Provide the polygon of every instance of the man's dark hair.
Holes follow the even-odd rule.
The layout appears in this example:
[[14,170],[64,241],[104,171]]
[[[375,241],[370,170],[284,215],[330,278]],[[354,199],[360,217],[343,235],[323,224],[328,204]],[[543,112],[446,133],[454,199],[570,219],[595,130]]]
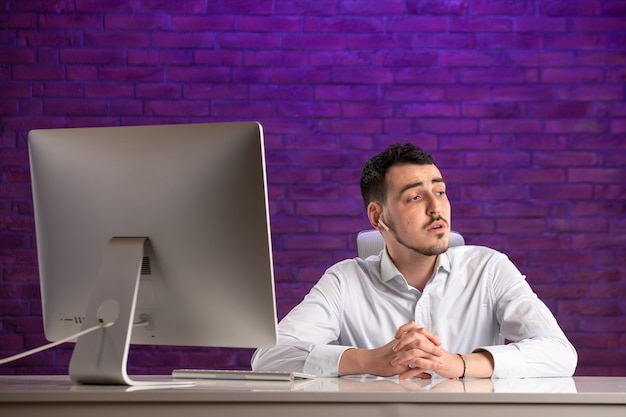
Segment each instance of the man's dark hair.
[[424,151],[420,148],[410,143],[403,144],[393,144],[379,154],[371,158],[365,165],[362,171],[360,179],[360,184],[361,194],[366,208],[371,201],[385,201],[385,177],[386,173],[391,166],[399,164],[436,165],[432,156]]

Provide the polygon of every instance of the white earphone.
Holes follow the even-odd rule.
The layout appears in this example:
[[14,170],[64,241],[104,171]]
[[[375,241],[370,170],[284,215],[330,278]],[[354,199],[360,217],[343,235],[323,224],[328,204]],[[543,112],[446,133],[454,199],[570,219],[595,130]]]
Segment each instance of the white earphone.
[[379,217],[379,221],[378,223],[381,227],[387,231],[391,230],[390,229],[384,222],[381,217],[380,219]]

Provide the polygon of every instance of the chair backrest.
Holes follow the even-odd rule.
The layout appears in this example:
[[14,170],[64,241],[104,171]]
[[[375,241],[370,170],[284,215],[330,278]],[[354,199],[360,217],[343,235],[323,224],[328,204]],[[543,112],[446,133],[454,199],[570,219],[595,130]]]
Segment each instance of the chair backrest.
[[[358,233],[357,238],[357,245],[358,257],[364,259],[369,256],[374,255],[378,255],[384,246],[384,240],[379,231],[375,229],[365,230]],[[463,246],[465,243],[463,236],[458,232],[451,230],[450,233],[450,240],[449,245],[450,247],[459,246]]]

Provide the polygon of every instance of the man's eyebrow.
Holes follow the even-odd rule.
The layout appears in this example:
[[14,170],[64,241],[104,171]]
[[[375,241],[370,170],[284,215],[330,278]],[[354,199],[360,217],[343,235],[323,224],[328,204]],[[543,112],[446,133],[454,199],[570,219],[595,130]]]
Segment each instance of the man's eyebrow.
[[[406,185],[400,190],[399,194],[403,193],[407,190],[412,188],[416,188],[423,187],[425,182],[419,181],[418,182],[410,183]],[[440,183],[445,183],[442,177],[436,177],[431,180],[432,185],[433,184]]]

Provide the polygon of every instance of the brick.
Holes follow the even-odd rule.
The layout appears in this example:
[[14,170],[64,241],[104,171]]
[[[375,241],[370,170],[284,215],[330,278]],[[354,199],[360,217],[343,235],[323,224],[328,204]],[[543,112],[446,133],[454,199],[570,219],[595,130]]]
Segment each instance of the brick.
[[[276,104],[276,115],[284,117],[305,117],[316,118],[329,117],[331,118],[341,116],[341,107],[336,103],[319,102],[311,104],[306,102],[284,102]],[[322,144],[327,143],[319,138],[317,135],[310,140]]]
[[345,36],[341,35],[318,35],[304,34],[306,35],[285,34],[282,38],[282,42],[277,36],[270,46],[266,42],[262,43],[268,48],[275,48],[282,44],[282,48],[286,50],[340,50],[346,48],[346,43]]
[[[595,218],[591,219],[580,219],[558,218],[548,218],[546,221],[546,230],[550,232],[559,233],[596,233],[601,232],[610,233],[608,220]],[[576,241],[572,242],[578,247],[580,245],[576,245]]]
[[483,86],[469,86],[455,85],[451,85],[446,87],[446,98],[449,100],[491,100],[491,88]]
[[452,17],[450,20],[450,32],[478,33],[500,33],[513,32],[513,22],[510,18],[494,17],[472,17],[468,18],[462,17]]
[[545,219],[549,213],[549,205],[545,203],[529,202],[524,201],[520,202],[500,202],[485,204],[484,207],[484,214],[488,216],[503,218],[512,218],[516,219],[525,218],[538,218]]
[[[290,67],[305,66],[310,58],[311,65],[326,65],[331,63],[323,62],[323,56],[327,54],[322,51],[319,55],[314,52],[309,54],[298,51],[246,51],[243,57],[243,62],[245,66],[288,66]],[[237,64],[241,62],[241,59],[236,60],[229,57],[216,55],[216,63],[220,62]],[[196,55],[199,63],[202,55],[209,54],[208,57],[213,56],[208,52],[198,52]],[[328,56],[335,58],[336,53],[332,53]],[[224,51],[216,51],[215,54],[224,53]],[[343,58],[349,59],[345,55]]]
[[162,99],[178,99],[182,98],[182,94],[180,85],[176,84],[168,84],[170,85],[148,83],[146,84],[138,84],[136,87],[136,94],[137,98]]
[[560,99],[569,100],[577,100],[596,101],[600,100],[613,101],[624,101],[624,92],[622,86],[604,86],[582,85],[577,85],[575,86],[565,86],[560,89],[559,96]]
[[541,79],[543,83],[583,83],[587,84],[592,83],[601,83],[605,82],[605,76],[603,71],[599,69],[554,69],[549,68],[541,70]]
[[623,17],[605,17],[599,18],[594,16],[592,17],[573,17],[571,20],[571,30],[574,32],[618,32],[624,29],[624,21]]
[[534,14],[534,2],[527,0],[510,0],[506,1],[498,0],[475,0],[472,4],[472,13],[475,15],[494,15],[498,16],[502,15],[507,16],[522,16]]
[[572,285],[568,284],[564,285],[555,284],[547,285],[533,285],[533,289],[536,291],[540,298],[575,300],[583,299],[589,296],[589,288],[585,285]]
[[[2,99],[6,99],[10,97],[15,98],[28,98],[30,95],[30,87],[29,83],[23,82],[14,82],[10,83],[0,82],[0,91],[2,91]],[[10,103],[16,103],[16,101],[11,100]]]
[[[338,0],[319,0],[315,2],[305,1],[298,0],[300,1],[293,1],[279,2],[274,5],[274,12],[278,14],[292,14],[308,16],[308,15],[319,16],[328,16],[337,15],[339,11]],[[233,12],[239,12],[239,7],[233,3]]]
[[617,52],[597,52],[577,51],[574,55],[574,64],[577,66],[613,66],[617,65],[624,66],[626,63],[626,52],[619,51]]
[[[232,71],[232,80],[237,83],[253,85],[260,85],[258,84],[266,85],[271,83],[271,73],[270,69],[266,68],[262,68],[234,68]],[[205,81],[210,82],[208,79]]]
[[207,5],[205,0],[175,0],[164,2],[161,0],[142,0],[141,7],[143,12],[153,12],[162,13],[167,12],[176,14],[177,13],[201,13],[207,11]]
[[103,65],[124,64],[124,52],[118,49],[98,48],[61,48],[59,59],[62,64],[99,64]]
[[548,2],[540,2],[538,5],[538,13],[550,16],[566,16],[589,15],[596,15],[600,12],[602,5],[600,0],[552,0]]
[[559,302],[559,314],[583,314],[586,316],[619,316],[621,312],[620,306],[620,302],[616,300],[603,300],[599,301],[585,300],[577,300],[573,301],[563,300]]
[[459,105],[455,103],[448,103],[445,102],[441,103],[424,103],[400,104],[396,112],[399,115],[407,117],[452,117],[459,116],[460,112]]
[[601,185],[595,186],[593,194],[594,198],[607,200],[611,200],[618,201],[624,198],[624,195],[626,195],[626,185],[619,183],[621,184],[609,185]]
[[612,183],[623,183],[626,178],[626,168],[622,167],[622,168],[609,169],[597,168],[572,168],[568,170],[568,175],[569,181],[574,182]]
[[423,15],[463,15],[467,13],[470,7],[469,0],[462,0],[451,2],[442,2],[435,0],[407,0],[406,6],[410,14]]
[[73,98],[82,97],[84,94],[84,90],[83,85],[79,83],[57,82],[53,82],[43,81],[45,82],[33,83],[33,89],[32,93],[34,97],[69,98]]
[[55,30],[63,30],[71,27],[74,30],[85,30],[102,29],[102,16],[78,13],[61,13],[47,13],[39,16],[38,21],[38,30],[46,30],[50,29]]
[[165,73],[164,69],[156,67],[127,67],[117,68],[110,67],[106,68],[102,68],[99,72],[100,80],[104,82],[108,81],[125,82],[159,82],[165,80]]
[[602,230],[596,230],[596,234],[589,233],[583,234],[577,234],[572,237],[572,245],[577,248],[586,249],[615,249],[616,255],[620,256],[624,254],[625,250],[619,250],[626,247],[626,236],[622,235],[612,236],[611,238],[607,238],[606,234],[600,234]]
[[455,51],[441,51],[439,59],[440,65],[447,67],[492,67],[500,64],[501,57],[499,53],[495,52]]
[[[110,13],[110,10],[105,10],[111,14],[105,14],[104,19],[104,28],[107,30],[124,30],[136,31],[138,27],[146,31],[156,31],[171,28],[171,20],[176,20],[176,17],[171,18],[165,15],[140,15],[136,14],[128,15]],[[192,29],[189,24],[185,27]],[[210,26],[204,26],[205,28]]]
[[478,49],[539,49],[543,48],[543,36],[536,34],[505,34],[500,33],[496,34],[486,34],[478,36]]
[[381,52],[376,55],[376,62],[379,63],[383,67],[410,67],[423,66],[430,67],[436,64],[438,60],[438,53],[427,51],[423,52],[407,51],[390,51],[388,52]]
[[395,74],[395,80],[396,84],[447,84],[452,82],[456,79],[456,75],[452,70],[427,68],[417,68],[405,69],[399,68]]
[[594,284],[591,286],[592,294],[594,298],[618,298],[622,299],[626,298],[626,285],[622,283],[618,284],[610,283],[602,283],[598,284]]
[[[505,166],[510,168],[521,167],[528,167],[530,163],[530,155],[526,152],[514,152],[511,151],[507,152],[468,152],[466,155],[467,167],[500,167]],[[516,183],[517,181],[513,182],[507,182],[510,183]]]
[[[445,92],[443,88],[439,86],[421,86],[399,87],[394,85],[382,88],[382,96],[385,101],[404,101],[408,102],[423,101],[430,102],[443,100],[445,96]],[[357,77],[357,71],[352,76]],[[356,80],[359,78],[353,78]]]
[[30,80],[34,81],[55,80],[61,81],[64,77],[64,73],[63,68],[50,66],[50,67],[30,65],[13,65],[13,72],[15,80]]
[[545,120],[544,123],[546,133],[558,134],[559,133],[609,133],[609,127],[605,119],[577,119],[573,120],[569,119],[558,119],[556,120]]
[[506,57],[508,64],[523,68],[526,67],[566,67],[570,65],[571,57],[568,52],[563,52],[551,51],[547,52],[543,51],[527,51],[514,50],[506,52]]
[[482,84],[486,83],[495,84],[509,84],[514,83],[516,84],[524,82],[526,78],[526,70],[515,68],[504,68],[482,69],[482,68],[478,70],[474,69],[464,69],[459,72],[459,81],[462,83],[477,83]]
[[573,34],[554,34],[546,35],[545,40],[545,47],[548,49],[568,49],[576,51],[585,49],[590,50],[603,49],[608,46],[609,38],[606,34],[592,33],[575,33]]
[[171,16],[171,24],[163,27],[168,28],[174,31],[193,31],[202,32],[207,31],[207,28],[214,32],[230,32],[235,30],[237,20],[235,16],[223,14],[215,14],[211,15],[175,15]]
[[404,0],[389,0],[383,3],[376,4],[369,2],[363,2],[356,0],[347,0],[339,3],[339,11],[346,14],[365,15],[371,15],[375,16],[384,15],[391,15],[403,12],[405,8]]
[[271,116],[273,113],[272,105],[264,103],[255,104],[246,103],[248,102],[241,103],[231,102],[227,103],[213,102],[210,106],[210,115],[218,117],[224,117],[236,115],[246,115],[246,119],[251,120],[260,119]]
[[395,15],[397,16],[389,16],[387,27],[395,33],[400,32],[408,32],[412,33],[421,32],[446,32],[448,25],[446,17],[430,16]]
[[204,49],[202,48],[213,49],[216,45],[216,39],[218,36],[210,32],[184,32],[180,33],[164,32],[155,32],[151,34],[151,46],[154,48],[161,48]]
[[495,86],[493,89],[493,99],[500,101],[547,101],[554,100],[557,96],[559,90],[555,87],[542,85],[536,86],[527,85],[525,86]]
[[484,185],[473,185],[464,187],[462,195],[464,199],[475,200],[480,200],[484,202],[492,201],[511,200],[520,200],[524,197],[520,192],[519,187],[515,186],[500,186],[490,185],[492,186]]
[[230,69],[226,67],[198,66],[193,66],[191,67],[170,67],[167,72],[166,80],[172,82],[178,81],[179,82],[202,83],[219,83],[228,82],[230,79],[231,73]]
[[346,242],[345,238],[334,235],[323,235],[317,234],[313,236],[309,235],[302,235],[300,236],[292,234],[290,236],[283,239],[283,248],[286,250],[317,250],[321,247],[327,248],[333,250],[344,248],[346,247]]
[[523,16],[515,19],[517,32],[549,33],[550,34],[567,32],[568,28],[567,23],[567,19],[560,17],[553,17],[535,16],[531,17]]
[[530,197],[540,200],[552,200],[550,199],[563,200],[567,199],[574,200],[580,200],[589,199],[592,194],[592,186],[584,184],[546,184],[534,185],[530,185],[529,193]]
[[80,46],[82,39],[78,32],[69,33],[63,30],[43,30],[39,31],[31,31],[23,32],[18,35],[18,43],[24,43],[31,46],[44,46],[57,47],[62,46],[73,47]]
[[589,337],[589,333],[569,333],[568,337],[577,349],[600,349],[604,350],[608,348],[615,348],[619,346],[619,338],[614,334],[610,333],[598,334],[594,334],[594,337]]
[[2,27],[5,29],[33,29],[37,27],[37,14],[34,13],[20,12],[16,10],[12,13],[5,13],[2,17]]
[[[300,32],[301,26],[301,19],[297,16],[270,16],[262,18],[250,16],[243,16],[237,20],[237,29],[244,32],[270,32],[274,33],[279,32]],[[230,27],[228,29],[232,30],[234,28]]]
[[330,72],[328,69],[290,68],[276,68],[272,73],[271,80],[276,83],[281,84],[328,84],[330,77]]
[[611,121],[610,129],[611,133],[619,134],[622,133],[626,133],[626,118],[622,119],[616,119]]
[[[545,230],[544,220],[538,219],[521,219],[500,219],[496,220],[495,232],[504,234],[511,233],[540,233]],[[555,249],[559,247],[550,247],[545,239],[538,242],[535,239],[531,248],[525,248],[533,250],[546,249],[550,248]]]
[[83,41],[85,46],[91,48],[146,48],[150,46],[150,34],[143,32],[119,32],[89,32],[84,34]]
[[414,121],[415,128],[419,131],[445,134],[474,133],[478,132],[478,123],[474,120],[435,118],[419,118]]
[[92,81],[97,80],[98,75],[97,71],[96,66],[92,65],[73,65],[70,67],[66,68],[66,76],[68,81]]
[[393,115],[393,110],[392,105],[387,103],[365,102],[361,102],[359,103],[346,103],[342,108],[342,115],[345,117],[387,117]]
[[528,103],[527,108],[528,116],[538,118],[576,118],[592,116],[593,114],[593,107],[591,103],[585,102],[567,102],[548,102]]
[[[193,100],[198,99],[218,99],[239,100],[248,99],[248,88],[244,85],[233,85],[229,83],[219,84],[195,83],[191,85],[187,84],[182,86],[184,98]],[[172,85],[180,85],[175,83]]]
[[369,134],[381,132],[382,128],[381,121],[368,119],[350,119],[328,120],[324,119],[319,122],[319,128],[321,132],[342,133],[360,133]]
[[568,265],[568,267],[589,267],[594,264],[593,255],[588,252],[574,251],[570,250],[564,251],[556,251],[546,251],[528,252],[528,264],[532,266],[555,267],[560,267],[563,265]]
[[356,216],[361,214],[362,205],[360,202],[340,201],[333,201],[322,200],[318,201],[309,201],[299,202],[297,205],[297,214],[303,216],[348,216],[346,217]]
[[209,105],[205,102],[195,102],[191,101],[181,102],[166,100],[154,100],[150,101],[147,101],[144,106],[146,114],[152,114],[158,116],[205,116],[209,114]]
[[83,116],[88,115],[99,115],[107,112],[107,103],[103,100],[91,100],[87,101],[83,100],[65,99],[61,100],[49,101],[44,104],[44,110],[46,114],[57,115],[63,115],[74,116],[79,115]]
[[481,119],[479,130],[480,132],[497,133],[538,133],[542,131],[542,124],[540,120],[505,118],[501,119]]

